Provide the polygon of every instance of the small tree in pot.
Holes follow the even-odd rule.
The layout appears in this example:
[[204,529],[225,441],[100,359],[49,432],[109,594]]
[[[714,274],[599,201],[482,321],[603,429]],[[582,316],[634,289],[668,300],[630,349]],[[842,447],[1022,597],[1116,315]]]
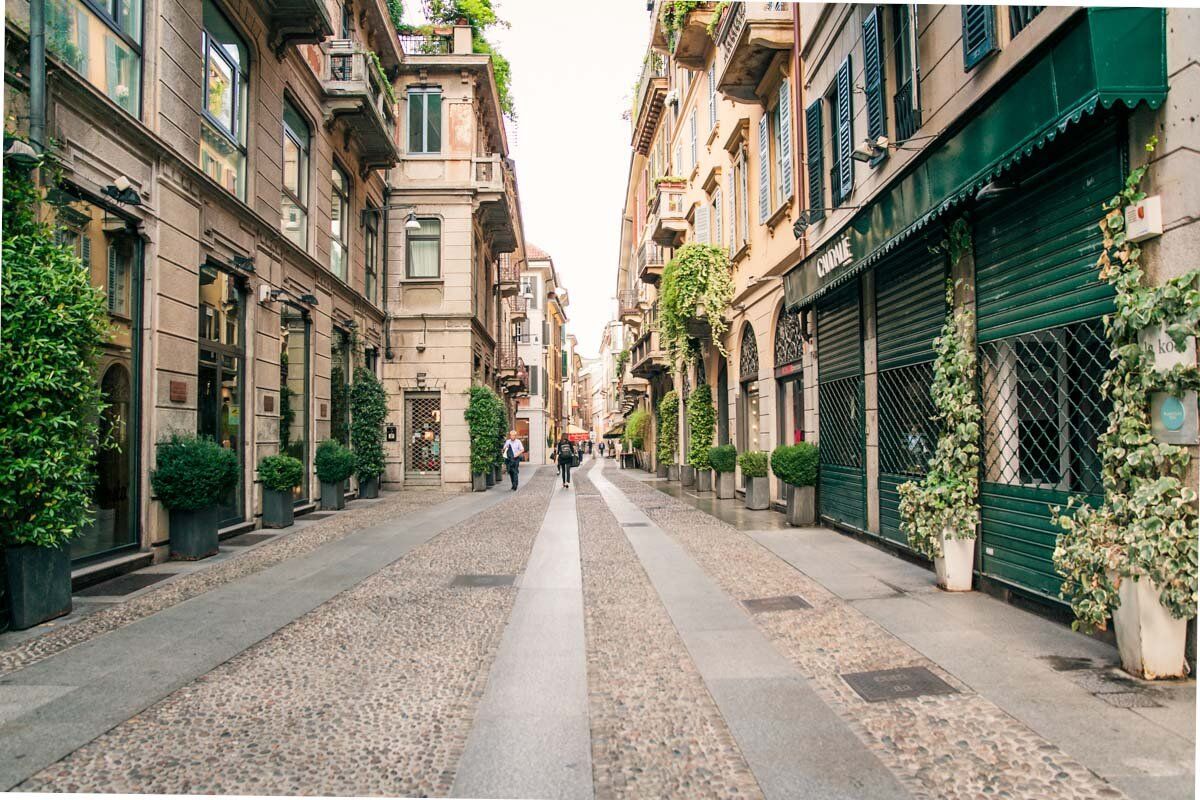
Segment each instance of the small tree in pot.
[[736,448],[731,443],[711,448],[709,454],[709,461],[713,470],[716,474],[715,485],[717,499],[733,499],[735,495],[735,472],[737,460]]
[[752,510],[764,510],[768,508],[770,503],[769,493],[768,470],[769,458],[767,453],[762,451],[748,451],[738,455],[738,464],[746,481],[745,500],[746,508]]
[[355,467],[359,480],[359,496],[365,498],[376,498],[379,494],[380,477],[384,471],[383,425],[387,412],[387,398],[382,384],[371,370],[360,367],[356,372],[351,391],[351,438],[355,459]]
[[258,471],[263,490],[263,526],[269,528],[285,528],[294,524],[294,514],[293,491],[304,480],[304,465],[300,460],[286,455],[275,455],[265,457],[259,462]]
[[345,482],[354,472],[356,460],[353,451],[330,438],[321,442],[317,449],[314,463],[317,476],[321,485],[321,496],[320,501],[322,510],[340,510],[345,508]]
[[214,555],[218,550],[218,504],[236,485],[240,472],[237,454],[232,450],[224,448],[210,438],[176,434],[157,445],[156,468],[150,478],[156,496],[170,511],[170,552],[172,557],[185,560],[196,560]]
[[689,441],[688,464],[696,470],[696,487],[698,492],[712,492],[712,475],[709,457],[715,426],[715,410],[713,406],[711,388],[706,384],[700,384],[688,399],[688,422],[690,434]]
[[798,527],[810,526],[816,523],[815,490],[818,474],[819,451],[817,447],[806,441],[791,445],[781,445],[772,452],[770,462],[772,472],[786,485],[787,515],[787,524]]

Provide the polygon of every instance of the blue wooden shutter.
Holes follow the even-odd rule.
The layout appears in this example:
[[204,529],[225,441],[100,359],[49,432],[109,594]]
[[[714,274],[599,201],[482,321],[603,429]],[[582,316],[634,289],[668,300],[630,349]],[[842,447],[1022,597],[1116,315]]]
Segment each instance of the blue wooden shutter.
[[852,83],[851,59],[848,55],[836,74],[836,87],[838,104],[837,115],[836,145],[837,149],[839,194],[843,201],[852,193],[854,182],[853,140]]
[[969,71],[997,49],[995,26],[995,6],[985,5],[962,5],[961,10],[962,15],[964,70]]
[[769,215],[769,188],[770,180],[769,153],[768,114],[764,113],[759,122],[758,135],[758,159],[759,163],[758,190],[759,222],[764,225]]
[[818,99],[807,107],[805,114],[807,149],[808,194],[810,215],[810,222],[824,217],[824,185],[823,132],[821,100]]
[[700,243],[706,244],[710,243],[709,216],[709,208],[705,205],[700,205],[696,210],[694,220],[694,230],[695,240]]
[[709,97],[709,114],[710,130],[717,125],[717,104],[715,74],[715,62],[709,66],[708,75]]
[[779,97],[778,112],[780,123],[780,135],[779,139],[780,155],[780,189],[781,199],[786,199],[792,196],[793,188],[792,138],[790,98],[790,84],[786,78],[781,83],[779,89]]
[[876,5],[863,22],[864,69],[864,85],[866,98],[867,124],[868,138],[873,141],[878,137],[887,135],[884,66],[884,54],[882,30],[882,8]]

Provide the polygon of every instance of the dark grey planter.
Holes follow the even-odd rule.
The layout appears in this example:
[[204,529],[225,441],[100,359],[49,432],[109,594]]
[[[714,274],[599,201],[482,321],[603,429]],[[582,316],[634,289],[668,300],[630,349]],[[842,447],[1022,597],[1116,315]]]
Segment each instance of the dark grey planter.
[[713,491],[713,472],[709,469],[696,470],[696,491],[699,493],[708,493]]
[[494,470],[490,469],[484,474],[485,484],[485,488],[490,488],[494,486],[496,482],[495,474]]
[[341,510],[345,508],[345,497],[346,489],[345,482],[331,483],[321,482],[321,491],[320,506],[321,510]]
[[660,478],[668,478],[669,469],[668,465],[660,462],[656,466],[656,476]]
[[493,468],[493,480],[494,484],[500,484],[503,479],[503,473],[504,467],[498,465]]
[[684,487],[693,487],[696,483],[696,472],[695,468],[689,465],[681,465],[681,482]]
[[765,510],[769,508],[770,498],[769,479],[764,475],[763,477],[746,478],[745,507],[749,510]]
[[379,497],[380,487],[380,476],[364,477],[360,476],[359,483],[359,497],[365,499],[374,499]]
[[218,512],[215,505],[200,510],[189,510],[171,509],[170,514],[170,525],[169,538],[171,558],[182,560],[199,560],[216,554],[219,548],[218,525]]
[[680,481],[680,465],[676,464],[670,464],[668,467],[668,478],[673,481]]
[[787,497],[786,520],[790,526],[799,527],[809,527],[815,525],[816,521],[815,492],[815,487],[811,486],[797,487],[787,485]]
[[721,472],[716,473],[715,486],[716,495],[718,499],[734,499],[736,495],[736,477],[734,472]]
[[69,547],[49,548],[27,545],[5,547],[4,556],[11,626],[15,630],[26,629],[69,613],[72,609],[71,590],[71,563]]
[[472,473],[472,490],[476,492],[482,492],[486,490],[488,486],[484,473]]
[[271,490],[263,488],[263,512],[262,523],[264,528],[283,528],[290,527],[294,522],[294,506],[292,493]]

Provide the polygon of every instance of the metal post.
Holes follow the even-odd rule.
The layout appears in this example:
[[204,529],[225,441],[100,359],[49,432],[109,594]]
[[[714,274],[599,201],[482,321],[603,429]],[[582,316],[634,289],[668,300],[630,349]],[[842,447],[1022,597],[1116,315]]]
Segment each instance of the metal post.
[[46,92],[45,31],[45,0],[30,0],[29,76],[30,114],[29,133],[32,145],[39,154],[45,151]]

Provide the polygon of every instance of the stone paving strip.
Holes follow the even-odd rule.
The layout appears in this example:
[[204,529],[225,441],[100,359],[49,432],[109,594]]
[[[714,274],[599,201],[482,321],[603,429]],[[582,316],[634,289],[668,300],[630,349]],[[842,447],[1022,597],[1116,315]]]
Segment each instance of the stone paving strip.
[[615,519],[584,472],[573,477],[577,498],[587,636],[588,685],[592,740],[592,761],[596,799],[659,797],[716,798],[760,798],[763,794],[616,519]]
[[514,576],[522,570],[542,521],[554,481],[548,471],[541,471],[517,494],[457,524],[233,658],[25,781],[18,790],[136,793],[431,796],[448,794],[493,657],[518,589],[510,583],[464,576]]
[[282,561],[313,551],[354,531],[427,508],[455,496],[440,492],[401,492],[367,507],[343,511],[293,533],[282,531],[279,538],[243,552],[238,552],[232,558],[202,569],[179,576],[124,602],[94,612],[77,620],[47,628],[44,634],[4,647],[4,637],[0,635],[0,676],[17,671],[74,646],[114,630],[227,583],[263,570]]
[[[796,664],[818,693],[877,754],[916,798],[1121,798],[1123,794],[1011,716],[747,536],[715,518],[615,470],[605,470],[611,481],[677,542],[737,601],[801,596],[812,608],[754,613],[753,620],[783,655]],[[925,667],[956,690],[952,693],[867,703],[841,676],[904,667]]]

